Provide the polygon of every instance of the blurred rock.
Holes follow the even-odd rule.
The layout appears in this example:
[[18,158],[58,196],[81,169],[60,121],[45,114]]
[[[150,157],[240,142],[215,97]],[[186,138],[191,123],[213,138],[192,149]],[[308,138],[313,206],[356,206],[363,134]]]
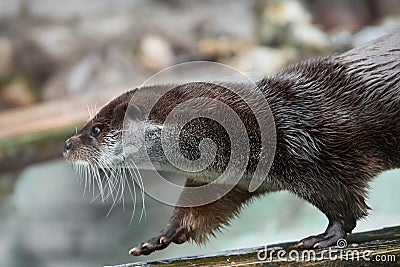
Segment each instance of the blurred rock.
[[27,82],[24,78],[16,78],[8,84],[3,86],[0,91],[0,101],[4,106],[9,108],[12,107],[24,106],[29,105],[34,103],[37,99],[33,90],[29,86]]
[[87,39],[82,36],[79,36],[72,26],[67,24],[62,25],[58,24],[45,24],[43,25],[39,25],[31,31],[31,37],[37,45],[51,57],[53,58],[53,60],[65,65],[75,60],[81,56],[82,52],[87,45]]
[[[253,1],[227,0],[186,1],[182,0],[160,1],[98,0],[95,6],[78,0],[64,1],[60,5],[51,0],[39,0],[31,1],[23,0],[15,4],[0,4],[6,10],[10,10],[17,6],[14,17],[3,16],[0,10],[0,33],[11,40],[14,53],[15,71],[24,76],[31,85],[38,89],[41,99],[47,99],[85,90],[91,90],[126,84],[130,85],[140,83],[154,72],[179,62],[229,57],[235,54],[244,45],[254,44],[255,39],[256,19]],[[20,17],[23,8],[28,16]]]
[[[254,1],[228,0],[207,0],[205,1],[184,1],[189,4],[186,5],[187,16],[185,20],[191,21],[192,12],[196,16],[194,22],[196,27],[192,29],[192,34],[198,34],[202,37],[214,37],[223,35],[228,36],[239,38],[243,40],[253,40],[257,22],[254,10]],[[189,24],[192,28],[194,26]],[[194,29],[197,32],[193,32]]]
[[338,52],[347,50],[352,48],[352,46],[353,36],[351,32],[346,30],[343,30],[339,31],[335,31],[330,33],[330,38],[332,46],[333,46],[334,50]]
[[352,42],[353,47],[361,45],[387,33],[389,32],[382,27],[376,26],[367,26],[362,29],[358,32],[353,35]]
[[20,7],[20,1],[0,1],[0,18],[7,17],[11,17],[17,15],[19,11]]
[[400,16],[398,17],[391,17],[387,18],[377,25],[371,25],[365,26],[358,31],[354,33],[347,30],[334,29],[329,32],[330,39],[335,51],[339,52],[347,50],[353,47],[359,46],[379,37],[383,35],[391,32],[400,30]]
[[399,0],[337,0],[333,1],[319,0],[305,0],[303,1],[312,13],[315,22],[322,25],[324,29],[333,30],[338,30],[342,31],[345,30],[354,32],[359,30],[364,25],[376,24],[384,18],[388,16],[397,16],[400,12]]
[[[84,90],[95,90],[115,86],[139,84],[153,73],[174,64],[194,60],[211,60],[229,62],[241,68],[271,73],[293,59],[311,57],[331,52],[331,41],[336,49],[343,50],[363,42],[385,31],[381,26],[365,28],[353,36],[351,30],[337,28],[331,29],[331,39],[314,23],[311,15],[301,3],[307,3],[314,14],[332,9],[345,7],[350,10],[359,7],[350,5],[356,3],[361,6],[358,13],[363,14],[367,5],[371,9],[370,2],[376,4],[378,0],[363,2],[359,0],[328,2],[316,0],[293,1],[261,0],[252,1],[232,0],[210,0],[196,1],[174,0],[162,1],[98,0],[95,6],[78,0],[62,1],[62,5],[51,0],[24,0],[0,2],[0,30],[2,37],[0,41],[0,81],[16,74],[25,77],[28,83],[39,91],[40,99],[49,99]],[[392,6],[395,0],[383,0],[378,4],[380,14]],[[346,18],[350,13],[346,11],[335,19],[343,19],[342,23],[352,22]],[[269,50],[261,45],[279,48],[278,50]],[[389,29],[393,29],[390,22],[383,22]],[[20,17],[25,9],[28,16]],[[290,47],[297,50],[298,54],[290,49],[284,47]],[[337,16],[327,16],[326,21]],[[287,56],[281,53],[287,51]]]
[[124,45],[117,45],[113,46],[107,46],[100,48],[84,57],[80,61],[69,68],[53,76],[45,85],[43,93],[45,99],[50,98],[59,97],[63,95],[68,94],[91,90],[100,90],[118,86],[123,86],[130,87],[142,83],[149,74],[141,72],[135,61],[133,52],[129,48]]
[[47,52],[47,48],[43,48],[35,39],[34,34],[36,27],[43,24],[33,21],[32,21],[15,18],[7,18],[9,19],[0,20],[0,32],[2,36],[10,41],[13,49],[14,75],[20,75],[27,79],[30,85],[36,88],[40,88],[45,81],[54,73],[56,72],[59,66],[55,59]]
[[14,41],[14,48],[16,52],[14,54],[15,69],[17,73],[23,75],[29,82],[33,87],[39,88],[56,72],[59,67],[57,63],[52,56],[49,55],[44,49],[28,36],[18,36]]
[[0,40],[0,81],[4,80],[11,76],[14,70],[14,61],[13,63],[14,51],[11,41],[7,38],[1,37]]
[[124,39],[125,34],[129,33],[136,21],[132,18],[131,14],[119,13],[113,13],[111,14],[106,14],[102,16],[98,16],[91,18],[87,18],[80,21],[77,26],[77,30],[81,35],[94,40],[101,40]]
[[67,95],[66,88],[66,80],[68,75],[68,71],[66,70],[62,70],[57,73],[50,78],[43,86],[42,91],[42,96],[41,94],[42,99],[46,101],[49,100],[56,99],[64,96]]
[[310,19],[311,19],[310,15],[303,7],[300,2],[294,1],[268,1],[264,7],[262,11],[260,29],[260,33],[261,41],[268,45],[273,45],[285,43],[287,42],[288,36],[292,34],[292,28],[294,24],[303,23],[309,23]]
[[[221,41],[219,38],[225,38],[235,42],[254,43],[256,27],[256,18],[254,8],[253,1],[230,0],[218,0],[186,1],[178,0],[176,1],[163,1],[163,5],[156,4],[160,2],[153,2],[145,7],[137,16],[138,20],[146,22],[139,30],[136,25],[137,32],[155,32],[162,35],[171,45],[177,53],[176,57],[176,61],[180,62],[194,60],[202,60],[210,58],[199,52],[199,40],[210,39]],[[158,19],[148,19],[149,17]]]
[[355,47],[363,44],[370,41],[383,35],[391,32],[400,30],[400,16],[398,17],[389,18],[383,21],[380,25],[370,26],[366,26],[364,27],[359,31],[354,34],[352,44]]
[[224,58],[229,57],[234,55],[245,45],[243,40],[230,38],[227,36],[221,36],[216,38],[204,38],[199,41],[198,46],[199,50],[201,54],[207,57],[216,58]]
[[330,46],[328,37],[324,32],[315,25],[312,24],[312,18],[310,13],[302,6],[301,2],[290,0],[288,1],[268,1],[262,12],[260,28],[260,37],[263,44],[273,46],[292,45],[303,48],[314,49],[320,51],[326,50]]
[[227,64],[242,71],[247,72],[251,72],[255,71],[260,72],[264,75],[271,75],[275,73],[282,68],[292,62],[298,59],[298,55],[294,49],[278,49],[270,48],[262,46],[254,46],[243,50],[236,56],[231,59],[226,61]]
[[159,71],[169,66],[173,65],[174,61],[174,53],[172,48],[168,41],[159,35],[154,35],[152,34],[144,36],[140,42],[138,50],[138,58],[142,64],[144,66],[149,69],[153,71]]
[[89,89],[88,86],[90,86],[90,81],[93,77],[98,69],[102,67],[103,63],[101,57],[95,54],[84,57],[78,64],[73,67],[68,76],[66,82],[66,91],[69,93],[75,93],[81,91],[85,89]]
[[331,44],[330,44],[328,36],[322,30],[318,28],[314,25],[306,23],[302,23],[293,25],[293,30],[292,39],[292,43],[302,48],[307,48],[314,49],[317,51],[325,51],[330,48]]
[[78,19],[83,17],[88,18],[92,18],[98,16],[104,16],[105,14],[116,13],[135,10],[145,2],[149,2],[144,0],[96,0],[95,5],[92,1],[70,0],[66,1],[42,0],[27,0],[31,3],[29,12],[36,17],[58,19]]

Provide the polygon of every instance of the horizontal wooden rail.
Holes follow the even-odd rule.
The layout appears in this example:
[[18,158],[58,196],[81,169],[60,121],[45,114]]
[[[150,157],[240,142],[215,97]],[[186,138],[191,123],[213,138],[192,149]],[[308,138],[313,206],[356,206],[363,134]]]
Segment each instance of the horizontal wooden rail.
[[98,92],[87,92],[74,95],[57,100],[41,103],[31,106],[7,110],[0,113],[0,171],[10,171],[17,170],[31,163],[53,158],[61,155],[61,153],[64,141],[75,132],[76,127],[80,128],[89,117],[88,112],[88,108],[97,107],[97,109],[127,89],[111,89]]
[[[328,249],[318,249],[314,250],[315,254],[303,253],[295,248],[295,242],[267,245],[267,255],[264,254],[265,248],[261,247],[235,250],[218,253],[211,255],[204,255],[181,258],[168,259],[158,261],[130,263],[111,267],[157,266],[163,267],[176,266],[350,266],[400,266],[400,226],[371,231],[352,234],[348,239],[347,245],[343,247],[332,247],[330,255]],[[285,254],[278,251],[285,250]],[[304,260],[301,260],[303,255],[305,255]],[[288,255],[292,255],[291,259]]]

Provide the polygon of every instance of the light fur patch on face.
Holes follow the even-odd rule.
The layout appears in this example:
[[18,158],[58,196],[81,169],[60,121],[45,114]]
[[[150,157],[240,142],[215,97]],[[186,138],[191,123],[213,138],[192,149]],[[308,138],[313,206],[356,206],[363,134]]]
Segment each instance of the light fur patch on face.
[[78,165],[85,166],[89,166],[90,164],[89,162],[84,160],[79,159],[77,160],[72,161],[73,164]]

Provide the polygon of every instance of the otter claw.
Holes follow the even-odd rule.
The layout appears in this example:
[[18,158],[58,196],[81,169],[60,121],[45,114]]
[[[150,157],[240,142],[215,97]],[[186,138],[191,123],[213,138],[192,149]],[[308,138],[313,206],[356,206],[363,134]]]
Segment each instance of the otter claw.
[[315,243],[317,244],[314,244],[313,248],[316,249],[321,249],[322,247],[320,243]]
[[130,255],[137,256],[136,253],[137,255],[137,248],[135,247],[136,248],[132,248],[129,252]]

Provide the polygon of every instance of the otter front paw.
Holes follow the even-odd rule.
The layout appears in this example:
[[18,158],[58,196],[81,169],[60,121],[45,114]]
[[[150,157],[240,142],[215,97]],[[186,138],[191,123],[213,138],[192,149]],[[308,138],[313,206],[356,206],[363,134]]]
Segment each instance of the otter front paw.
[[157,250],[161,250],[165,248],[172,242],[179,244],[186,242],[188,239],[188,235],[184,228],[180,226],[176,223],[171,223],[166,226],[158,235],[152,238],[146,242],[144,242],[137,246],[131,249],[129,252],[132,256],[148,255]]

